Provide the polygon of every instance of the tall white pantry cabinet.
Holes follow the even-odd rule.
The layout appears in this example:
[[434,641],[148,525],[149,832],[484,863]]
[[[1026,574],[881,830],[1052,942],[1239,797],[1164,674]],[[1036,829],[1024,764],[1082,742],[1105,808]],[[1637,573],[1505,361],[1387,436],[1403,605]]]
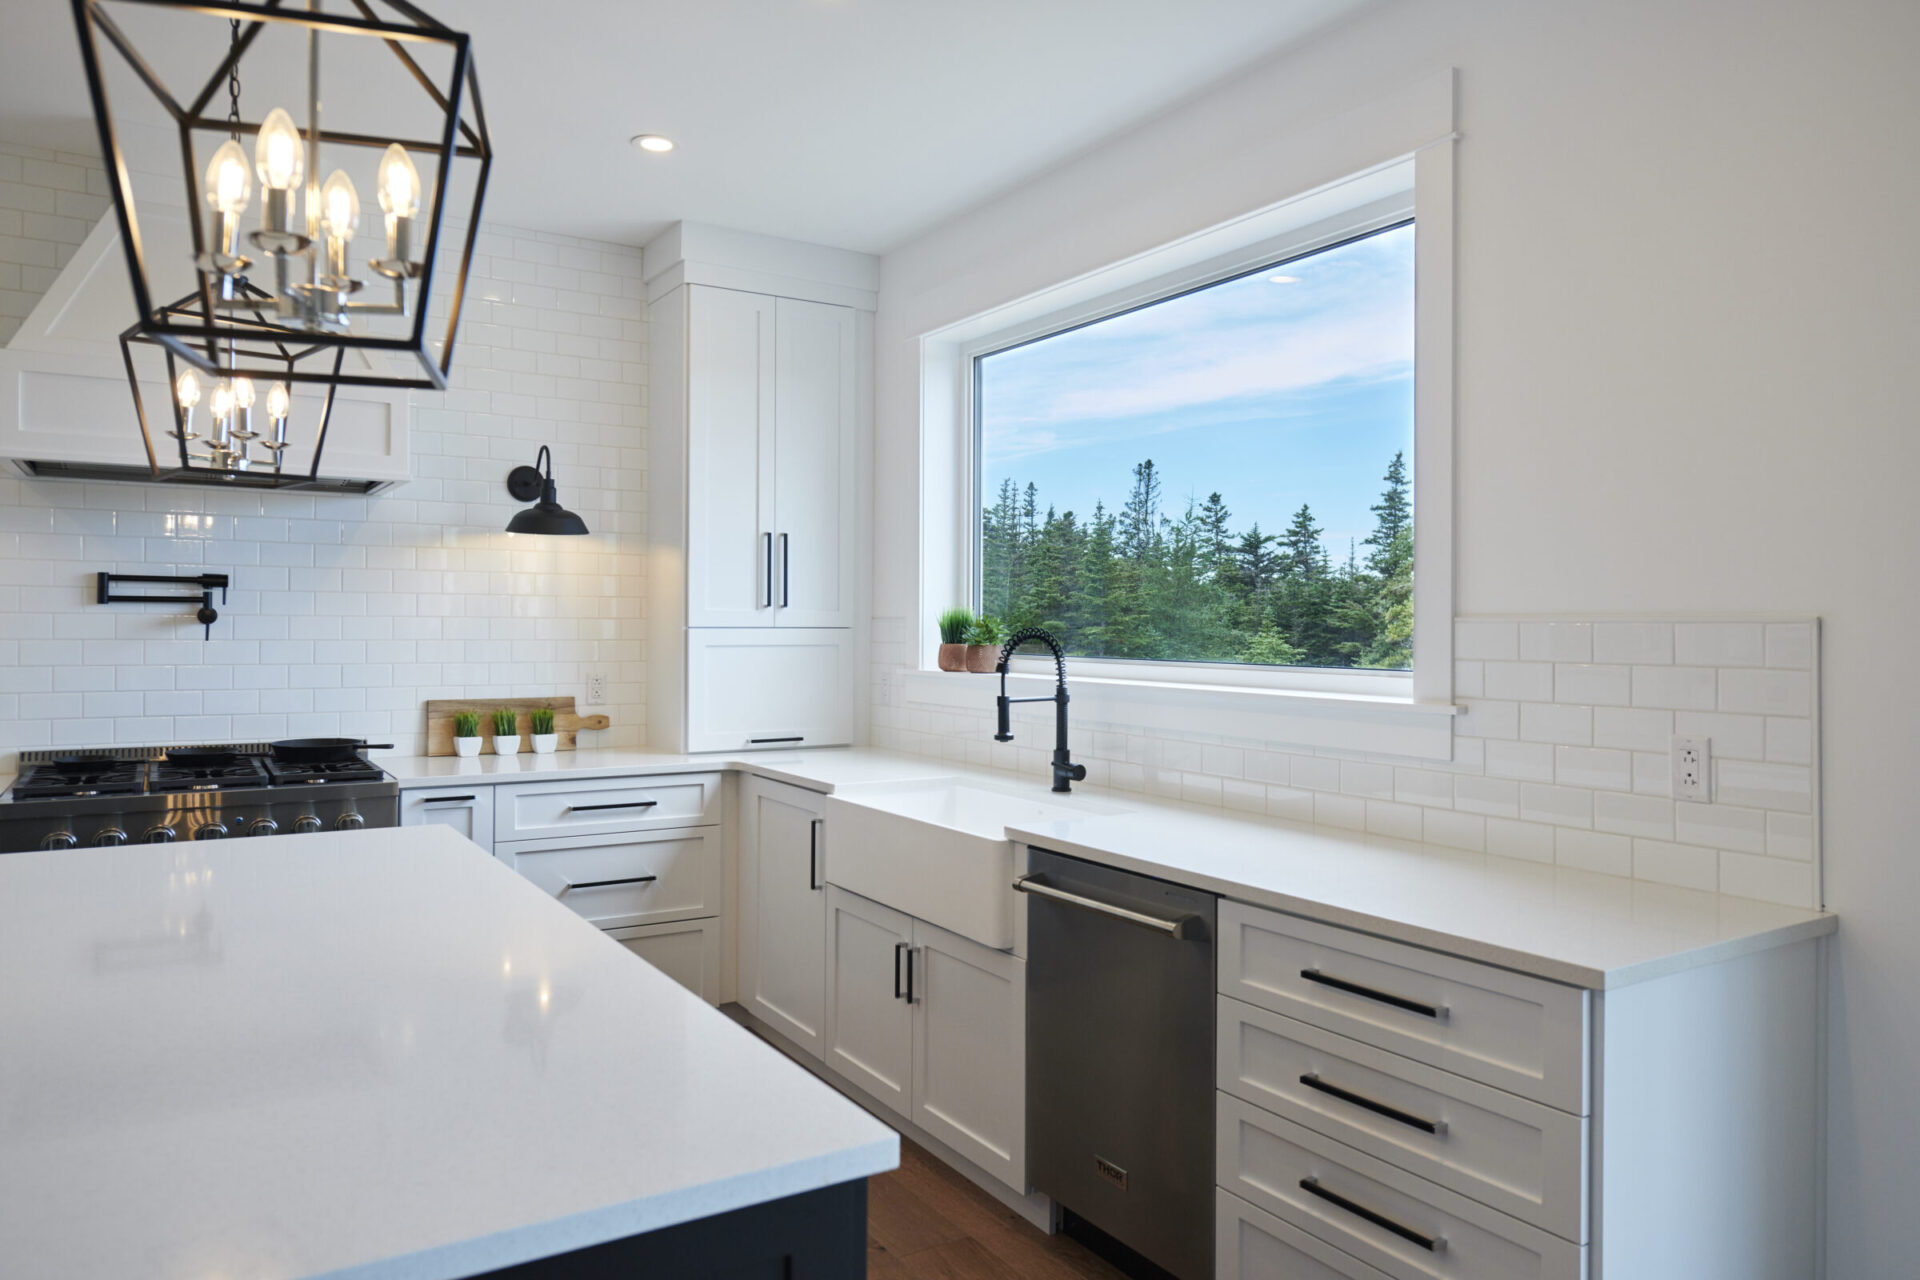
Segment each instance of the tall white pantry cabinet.
[[680,753],[844,745],[854,740],[856,622],[863,605],[858,456],[871,392],[872,313],[852,306],[703,283],[678,283],[651,302],[648,619],[649,740],[657,748]]

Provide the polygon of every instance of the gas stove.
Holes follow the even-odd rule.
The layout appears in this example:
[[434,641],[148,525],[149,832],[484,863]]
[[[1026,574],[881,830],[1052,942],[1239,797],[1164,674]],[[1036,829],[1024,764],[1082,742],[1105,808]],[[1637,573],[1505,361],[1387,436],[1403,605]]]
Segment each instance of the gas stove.
[[291,763],[274,758],[269,743],[216,746],[22,752],[18,780],[0,799],[0,852],[279,835],[398,826],[398,783],[363,755],[324,763]]

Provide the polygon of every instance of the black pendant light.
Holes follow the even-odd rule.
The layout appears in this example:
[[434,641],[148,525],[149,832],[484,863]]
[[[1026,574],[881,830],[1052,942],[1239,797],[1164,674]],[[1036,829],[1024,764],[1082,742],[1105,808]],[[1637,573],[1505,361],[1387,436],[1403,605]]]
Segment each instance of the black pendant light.
[[[538,498],[534,505],[515,514],[505,530],[510,534],[585,535],[589,530],[580,516],[560,506],[557,500],[550,450],[542,445],[534,466],[515,467],[509,474],[507,483],[510,494],[518,501],[525,502]],[[540,467],[543,463],[546,469],[543,476]]]

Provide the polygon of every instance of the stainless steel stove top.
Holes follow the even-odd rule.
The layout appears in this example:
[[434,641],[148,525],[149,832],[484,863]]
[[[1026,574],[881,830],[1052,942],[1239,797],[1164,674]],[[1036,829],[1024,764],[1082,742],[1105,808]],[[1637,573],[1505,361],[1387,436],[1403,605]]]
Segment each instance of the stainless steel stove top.
[[[0,799],[0,852],[263,836],[398,825],[398,784],[377,765],[361,756],[319,764],[296,764],[274,759],[268,744],[26,752],[19,758],[19,779]],[[206,756],[208,751],[230,753],[228,758]]]

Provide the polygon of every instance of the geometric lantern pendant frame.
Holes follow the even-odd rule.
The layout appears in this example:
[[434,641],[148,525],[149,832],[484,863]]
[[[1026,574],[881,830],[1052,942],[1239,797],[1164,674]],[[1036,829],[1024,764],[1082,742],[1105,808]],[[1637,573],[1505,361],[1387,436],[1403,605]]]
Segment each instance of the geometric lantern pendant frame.
[[[319,0],[248,3],[211,0],[113,0],[117,4],[240,20],[238,33],[202,87],[185,100],[173,93],[107,11],[107,0],[71,0],[81,52],[139,318],[122,338],[131,371],[130,342],[157,344],[167,350],[170,371],[181,361],[212,377],[246,376],[262,386],[275,381],[327,384],[329,412],[334,385],[444,390],[448,380],[493,155],[468,35],[452,30],[403,0],[350,0],[355,13],[322,12]],[[198,185],[205,154],[196,145],[195,133],[258,135],[261,119],[230,121],[208,110],[268,23],[305,28],[315,49],[320,35],[381,41],[393,53],[396,67],[434,101],[445,120],[435,139],[374,137],[334,130],[317,121],[317,89],[308,85],[309,118],[299,125],[299,138],[316,152],[320,143],[381,151],[390,143],[437,161],[420,260],[392,285],[396,298],[413,285],[410,333],[403,337],[314,328],[273,318],[247,306],[271,271],[225,277],[206,265],[209,246]],[[103,76],[101,41],[120,55],[178,128],[193,244],[167,246],[196,261],[197,293],[187,298],[155,305],[138,215]],[[427,325],[456,159],[479,162],[438,358]],[[450,50],[452,72],[444,85],[436,84],[408,50],[421,44]],[[342,359],[354,349],[395,356],[391,373]],[[385,316],[403,313],[392,305],[346,303]]]

